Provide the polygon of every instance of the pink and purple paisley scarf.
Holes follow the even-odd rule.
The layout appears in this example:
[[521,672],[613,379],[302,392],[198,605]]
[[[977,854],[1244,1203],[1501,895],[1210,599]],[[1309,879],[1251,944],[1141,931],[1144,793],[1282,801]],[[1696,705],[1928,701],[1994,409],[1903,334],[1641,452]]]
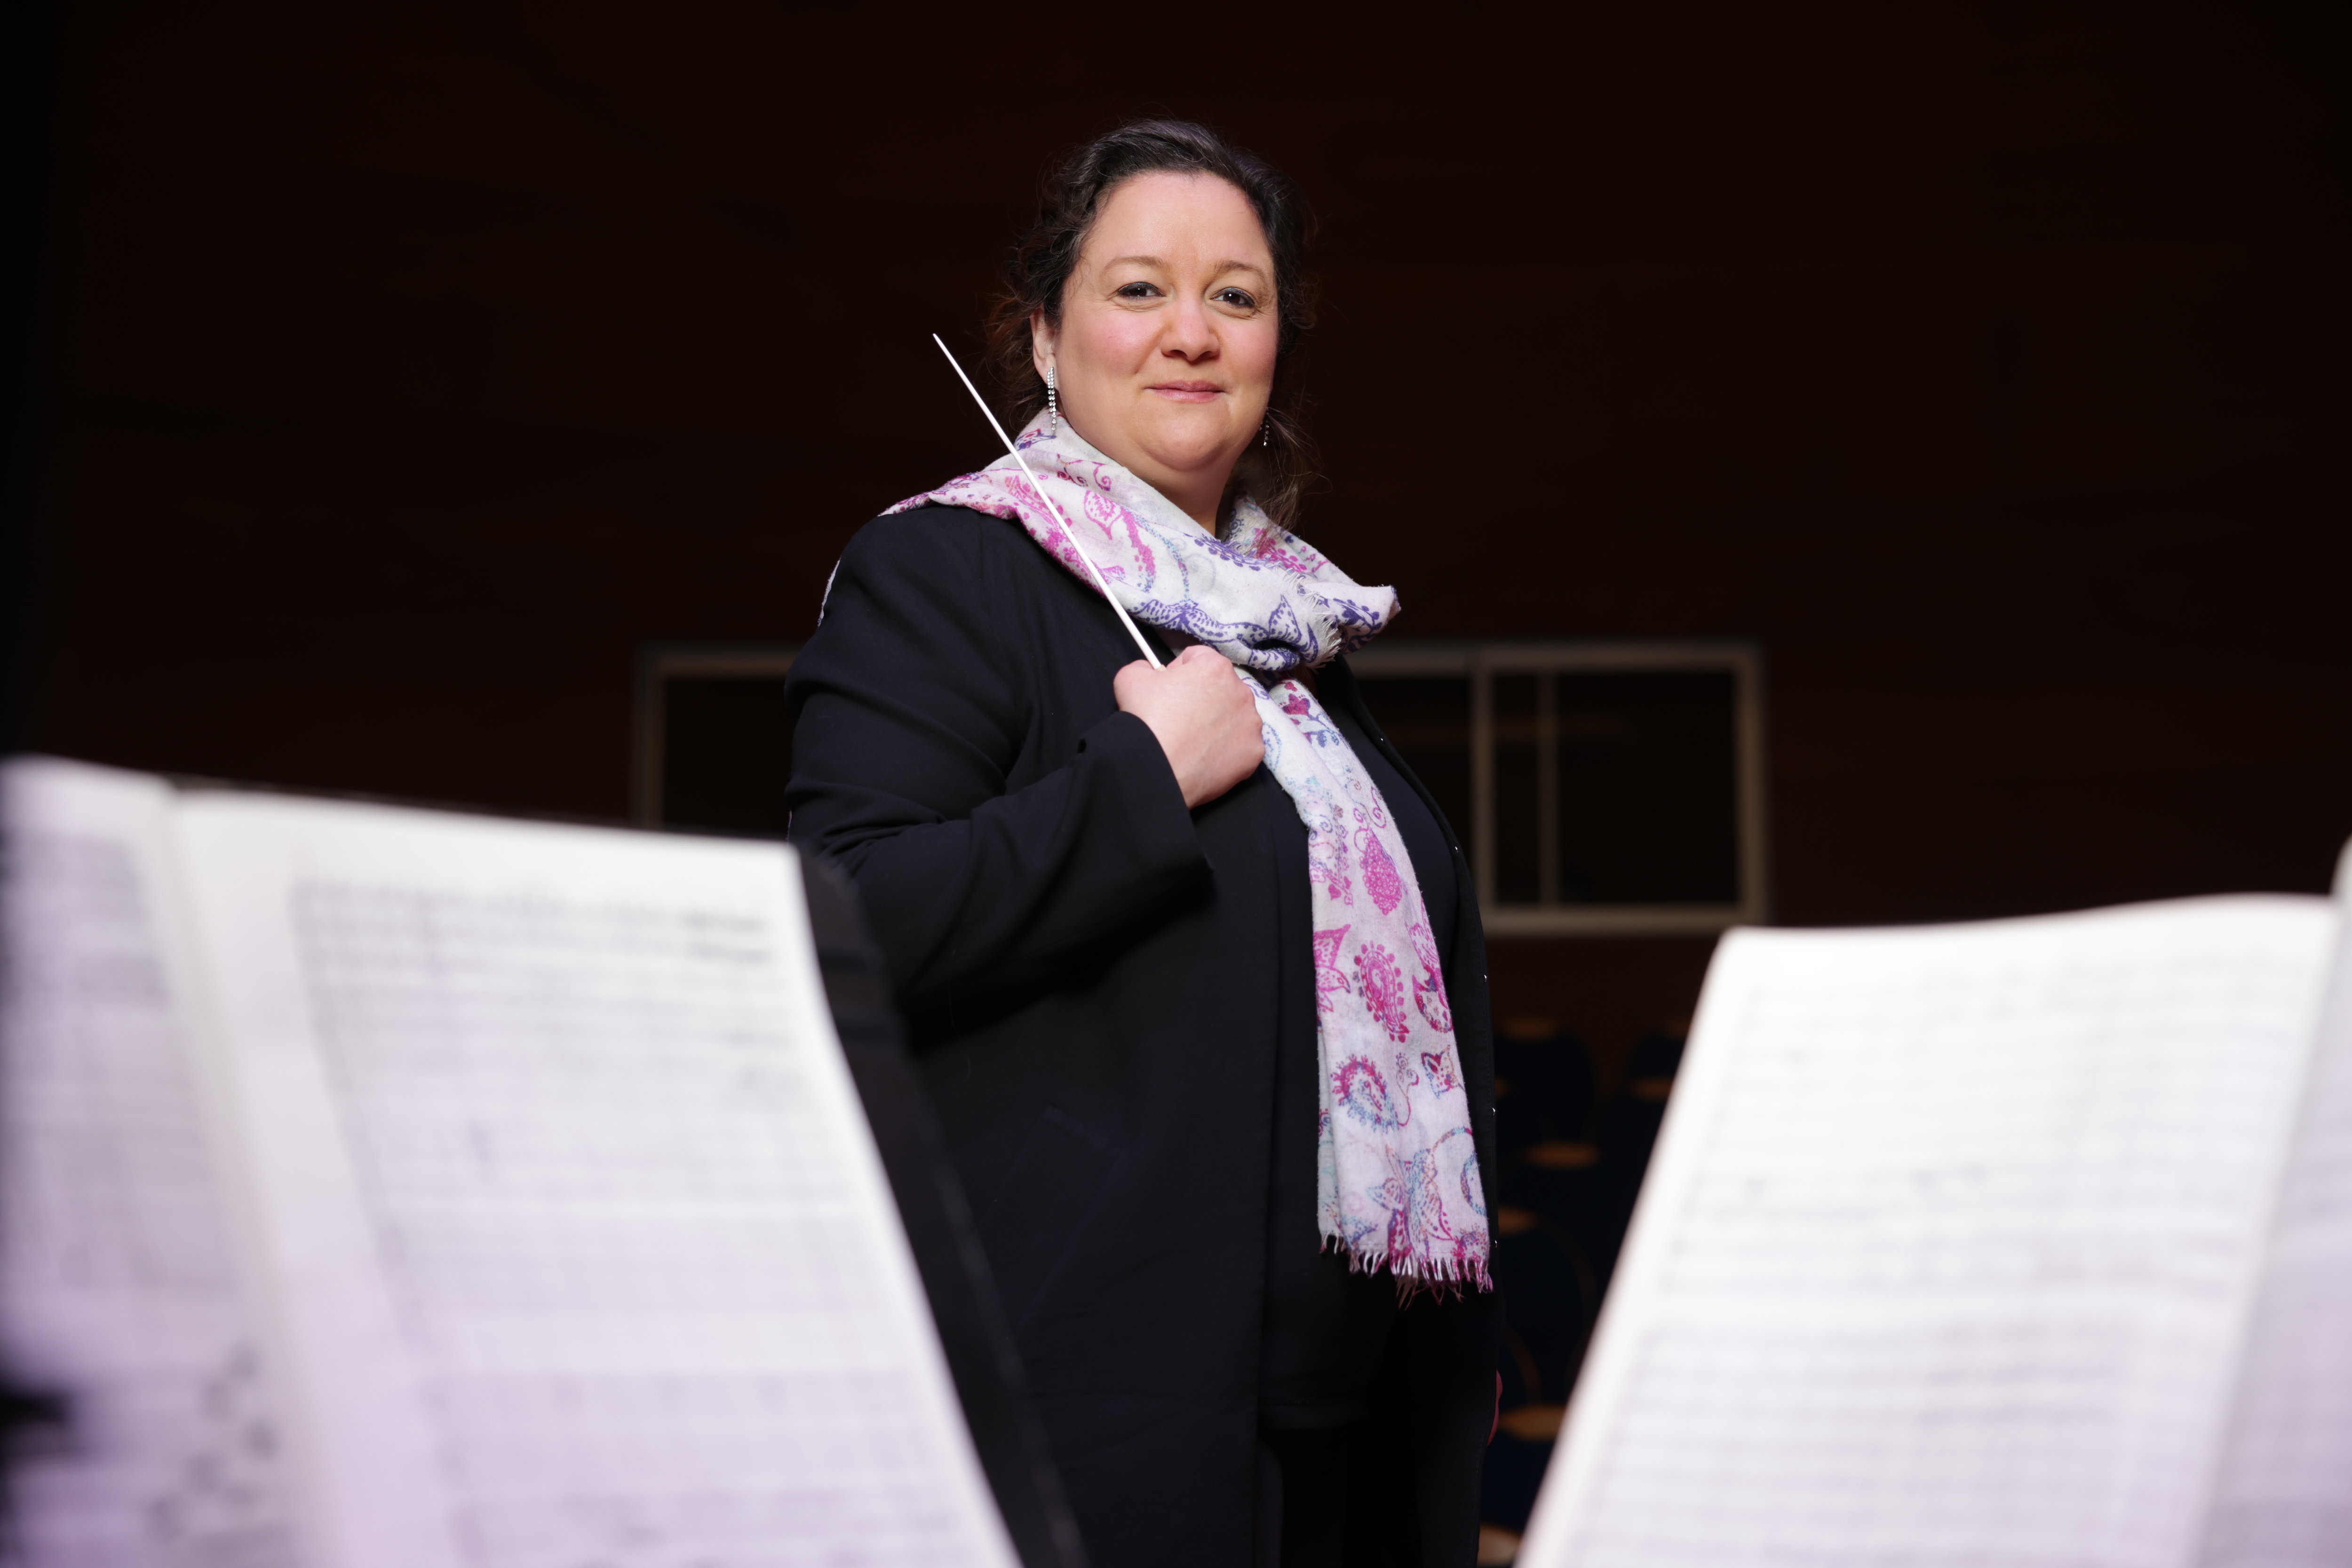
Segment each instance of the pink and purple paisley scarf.
[[[1039,424],[1021,435],[1021,450],[1120,601],[1138,620],[1190,636],[1234,661],[1263,719],[1266,763],[1307,826],[1323,1103],[1318,1124],[1319,1233],[1363,1272],[1388,1268],[1403,1288],[1490,1287],[1487,1214],[1439,955],[1406,847],[1376,786],[1313,694],[1284,672],[1318,666],[1369,642],[1397,612],[1392,589],[1360,586],[1244,497],[1225,539],[1213,538],[1158,492],[1064,426],[1054,437]],[[1009,456],[891,509],[901,511],[932,500],[1014,521],[1078,580],[1094,586],[1042,500]],[[1276,679],[1270,689],[1246,671]]]

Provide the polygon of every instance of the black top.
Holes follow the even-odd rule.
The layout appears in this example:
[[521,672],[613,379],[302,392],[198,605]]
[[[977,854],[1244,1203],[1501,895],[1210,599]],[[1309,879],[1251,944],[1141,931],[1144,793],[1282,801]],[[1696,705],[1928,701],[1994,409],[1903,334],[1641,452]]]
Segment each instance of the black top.
[[[1276,824],[1282,989],[1275,1099],[1264,1337],[1261,1353],[1260,1422],[1268,1428],[1330,1427],[1367,1415],[1367,1394],[1380,1363],[1397,1302],[1393,1275],[1353,1273],[1340,1251],[1326,1250],[1317,1225],[1317,1135],[1322,1094],[1311,950],[1312,913],[1307,831],[1294,811],[1289,825]],[[1451,839],[1444,823],[1345,707],[1333,712],[1334,721],[1383,798],[1405,844],[1440,954],[1454,951],[1457,896]],[[1444,978],[1450,998],[1457,987],[1450,972]]]
[[[1251,1560],[1277,1074],[1285,997],[1311,994],[1311,951],[1282,940],[1285,888],[1306,892],[1277,848],[1297,813],[1264,768],[1223,797],[1190,813],[1150,728],[1115,709],[1110,679],[1136,655],[1109,605],[1006,521],[961,509],[928,508],[868,523],[842,556],[820,628],[793,664],[786,693],[795,721],[791,838],[836,861],[855,880],[901,1007],[1090,1557],[1097,1564],[1247,1564]],[[1389,1537],[1422,1562],[1467,1567],[1475,1560],[1480,1463],[1491,1417],[1499,1314],[1491,1294],[1417,1302],[1392,1318],[1365,1400]],[[1483,942],[1456,851],[1454,942],[1442,947],[1486,1189],[1496,1191]],[[1439,819],[1370,721],[1342,662],[1321,673],[1322,702]]]

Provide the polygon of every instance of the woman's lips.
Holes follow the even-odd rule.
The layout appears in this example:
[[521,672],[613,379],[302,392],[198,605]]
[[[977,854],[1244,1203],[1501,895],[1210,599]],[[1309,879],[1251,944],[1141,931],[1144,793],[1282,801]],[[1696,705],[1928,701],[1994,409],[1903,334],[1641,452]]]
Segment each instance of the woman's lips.
[[1190,403],[1205,403],[1213,400],[1220,395],[1220,389],[1213,384],[1196,381],[1154,384],[1146,389],[1175,401]]

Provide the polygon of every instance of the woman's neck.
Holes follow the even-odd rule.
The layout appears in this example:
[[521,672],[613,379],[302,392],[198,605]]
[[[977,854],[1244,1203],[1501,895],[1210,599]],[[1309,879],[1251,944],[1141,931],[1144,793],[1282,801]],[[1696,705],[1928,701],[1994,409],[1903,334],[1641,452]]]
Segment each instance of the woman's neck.
[[1231,470],[1213,489],[1204,492],[1191,487],[1180,494],[1164,485],[1155,484],[1156,489],[1198,526],[1213,538],[1219,535],[1231,494]]

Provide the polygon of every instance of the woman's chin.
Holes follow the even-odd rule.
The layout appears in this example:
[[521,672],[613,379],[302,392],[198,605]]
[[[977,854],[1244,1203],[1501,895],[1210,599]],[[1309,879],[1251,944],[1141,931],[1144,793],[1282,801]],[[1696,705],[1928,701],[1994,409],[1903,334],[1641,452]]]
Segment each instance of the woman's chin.
[[1213,430],[1184,428],[1141,431],[1137,447],[1152,464],[1168,472],[1190,476],[1230,468],[1244,445],[1221,424]]

